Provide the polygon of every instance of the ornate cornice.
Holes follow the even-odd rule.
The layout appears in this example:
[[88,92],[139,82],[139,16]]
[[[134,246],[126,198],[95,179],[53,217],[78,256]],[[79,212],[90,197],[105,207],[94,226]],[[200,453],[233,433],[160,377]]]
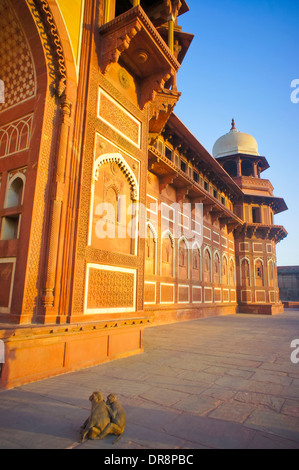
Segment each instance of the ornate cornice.
[[237,236],[243,236],[248,238],[252,238],[254,237],[264,239],[272,240],[277,243],[284,239],[288,234],[283,226],[274,225],[270,225],[255,223],[246,223],[241,226],[237,228]]

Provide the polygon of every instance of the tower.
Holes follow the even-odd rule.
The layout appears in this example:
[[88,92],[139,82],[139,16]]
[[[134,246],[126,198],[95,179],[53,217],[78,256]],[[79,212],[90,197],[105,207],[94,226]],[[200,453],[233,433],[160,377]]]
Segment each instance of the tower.
[[274,215],[288,209],[284,200],[273,195],[273,187],[270,181],[261,177],[261,173],[270,167],[264,156],[259,155],[257,141],[250,135],[236,130],[234,119],[230,132],[219,138],[215,143],[213,149],[213,155],[231,177],[238,185],[244,194],[243,198],[235,206],[235,213],[245,222],[235,230],[235,239],[237,282],[237,296],[240,312],[244,313],[267,314],[281,313],[283,309],[279,296],[276,256],[276,244],[282,240],[287,234],[283,226],[274,225]]

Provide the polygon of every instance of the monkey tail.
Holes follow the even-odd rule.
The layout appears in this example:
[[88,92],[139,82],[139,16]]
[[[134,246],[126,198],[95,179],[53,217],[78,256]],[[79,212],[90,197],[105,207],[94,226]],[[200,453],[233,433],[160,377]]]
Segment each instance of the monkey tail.
[[122,435],[121,433],[113,443],[114,444],[118,442],[122,436]]

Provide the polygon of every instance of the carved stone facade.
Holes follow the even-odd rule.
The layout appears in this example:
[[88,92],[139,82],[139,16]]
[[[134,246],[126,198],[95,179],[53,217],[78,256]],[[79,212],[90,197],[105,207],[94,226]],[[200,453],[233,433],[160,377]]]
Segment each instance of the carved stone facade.
[[[72,18],[72,11],[67,15],[58,0],[2,0],[0,8],[0,36],[6,52],[0,55],[0,78],[5,84],[5,101],[0,108],[0,321],[6,325],[0,336],[6,343],[8,360],[3,369],[0,384],[7,387],[142,351],[143,326],[150,322],[160,323],[247,311],[254,313],[275,313],[281,310],[278,291],[275,244],[286,235],[285,228],[274,226],[274,214],[286,208],[282,200],[273,196],[270,182],[259,177],[268,164],[256,153],[250,156],[231,155],[214,159],[172,111],[182,93],[177,90],[176,76],[193,37],[180,29],[179,16],[189,10],[185,0],[136,1],[133,6],[121,0],[85,0],[80,17]],[[76,60],[70,32],[76,22],[80,51]],[[37,366],[30,358],[43,357]]]

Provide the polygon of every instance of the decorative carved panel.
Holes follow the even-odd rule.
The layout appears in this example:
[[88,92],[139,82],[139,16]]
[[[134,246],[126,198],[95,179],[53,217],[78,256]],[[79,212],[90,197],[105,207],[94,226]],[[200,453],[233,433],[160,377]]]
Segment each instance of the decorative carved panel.
[[136,271],[120,268],[90,264],[87,267],[86,298],[85,309],[85,313],[100,313],[119,312],[134,311],[135,309]]
[[0,78],[4,81],[5,87],[5,102],[0,105],[0,112],[18,104],[35,96],[36,92],[35,83],[35,70],[32,57],[27,40],[23,31],[22,27],[8,1],[6,0],[1,0],[0,5],[0,43],[1,47],[0,60]]

